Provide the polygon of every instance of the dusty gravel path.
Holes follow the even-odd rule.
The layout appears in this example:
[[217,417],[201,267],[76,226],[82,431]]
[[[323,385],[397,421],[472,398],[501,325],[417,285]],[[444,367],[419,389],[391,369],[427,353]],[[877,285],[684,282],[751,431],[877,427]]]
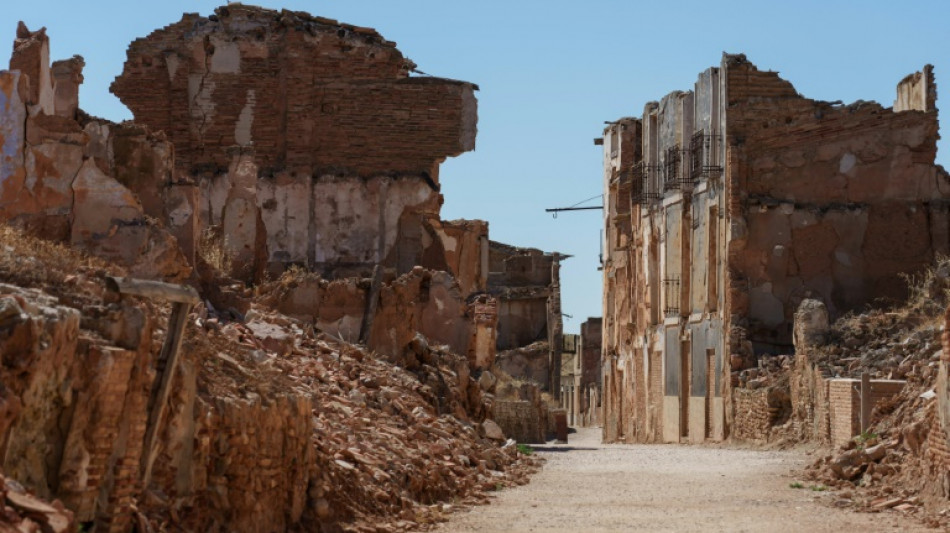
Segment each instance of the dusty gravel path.
[[490,504],[457,513],[437,530],[443,532],[628,532],[796,532],[933,531],[908,518],[895,513],[867,514],[832,508],[824,503],[832,494],[788,487],[795,480],[789,471],[805,464],[808,456],[795,452],[759,451],[701,446],[649,445],[600,445],[600,429],[581,429],[570,435],[570,445],[537,449],[548,462],[528,485],[498,492]]

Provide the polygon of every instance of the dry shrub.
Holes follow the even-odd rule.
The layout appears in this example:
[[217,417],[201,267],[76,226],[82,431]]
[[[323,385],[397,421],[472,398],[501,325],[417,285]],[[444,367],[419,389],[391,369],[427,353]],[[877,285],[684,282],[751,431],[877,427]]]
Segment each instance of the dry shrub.
[[901,276],[907,285],[908,297],[904,305],[894,310],[905,320],[915,318],[921,322],[932,323],[936,320],[942,318],[944,312],[950,304],[950,256],[944,255],[938,255],[931,266],[916,274],[902,274]]

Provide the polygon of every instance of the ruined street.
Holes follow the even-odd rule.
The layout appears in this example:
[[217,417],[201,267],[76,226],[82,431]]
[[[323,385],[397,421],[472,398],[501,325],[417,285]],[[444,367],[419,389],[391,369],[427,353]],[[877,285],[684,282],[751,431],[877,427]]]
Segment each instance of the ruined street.
[[[950,174],[938,118],[937,86],[948,87],[946,42],[923,46],[923,35],[947,32],[928,21],[950,19],[950,2],[925,16],[899,5],[894,14],[822,6],[821,23],[782,3],[785,14],[710,5],[672,11],[662,3],[614,2],[556,10],[542,2],[409,6],[377,0],[329,3],[313,14],[298,10],[308,2],[167,2],[94,8],[37,1],[5,5],[0,43],[14,43],[7,67],[0,67],[0,533],[354,532],[915,531],[950,530]],[[794,28],[784,39],[770,27]]]
[[839,493],[810,490],[811,482],[798,489],[789,486],[797,480],[790,471],[803,465],[812,457],[800,452],[752,450],[713,446],[653,445],[601,445],[599,428],[581,429],[570,435],[569,445],[538,446],[537,452],[548,461],[528,485],[495,493],[491,504],[458,513],[437,531],[450,532],[542,532],[674,531],[787,532],[854,531],[930,531],[911,518],[892,512],[874,514],[834,508],[827,503],[842,499]]

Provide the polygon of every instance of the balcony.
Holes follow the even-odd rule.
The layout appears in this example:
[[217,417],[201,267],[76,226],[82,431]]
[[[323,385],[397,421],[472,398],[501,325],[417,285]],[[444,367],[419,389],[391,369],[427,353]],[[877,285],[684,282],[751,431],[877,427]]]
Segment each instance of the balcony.
[[631,177],[632,193],[631,198],[633,204],[644,205],[650,205],[659,201],[661,197],[660,193],[656,188],[657,178],[660,167],[657,165],[649,165],[641,161],[633,166],[631,170]]
[[673,277],[662,279],[664,310],[665,317],[675,317],[680,315],[681,287],[680,279],[677,275]]
[[688,158],[689,154],[689,150],[682,150],[677,144],[666,149],[663,166],[664,182],[664,190],[678,190],[689,189],[696,183],[690,174],[684,167],[683,162],[684,158]]
[[720,136],[716,134],[707,134],[702,130],[695,133],[691,139],[689,151],[690,165],[690,174],[691,178],[694,182],[707,178],[715,178],[721,175],[723,168],[720,159]]

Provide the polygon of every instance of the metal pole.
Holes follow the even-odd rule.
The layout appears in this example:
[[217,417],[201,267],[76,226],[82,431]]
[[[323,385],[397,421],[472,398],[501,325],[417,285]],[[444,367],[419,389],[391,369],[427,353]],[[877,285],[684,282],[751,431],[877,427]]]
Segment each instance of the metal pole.
[[870,376],[868,372],[863,372],[861,376],[860,402],[860,429],[862,434],[866,433],[870,425],[871,411],[871,400],[870,395],[871,391]]

